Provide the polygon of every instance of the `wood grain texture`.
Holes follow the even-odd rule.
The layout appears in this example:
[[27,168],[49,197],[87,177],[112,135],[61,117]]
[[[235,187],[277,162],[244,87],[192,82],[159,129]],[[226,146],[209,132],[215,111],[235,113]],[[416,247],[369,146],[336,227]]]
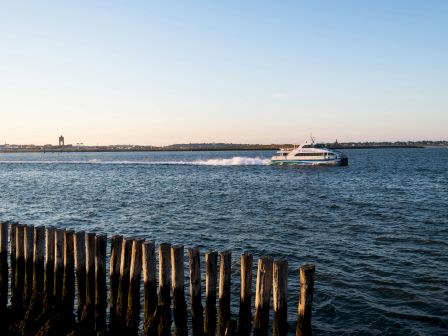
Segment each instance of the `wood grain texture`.
[[44,299],[44,312],[47,313],[53,310],[54,292],[54,274],[55,252],[55,228],[50,226],[46,228],[45,258],[45,262],[44,291],[45,294]]
[[245,336],[249,336],[251,332],[252,326],[251,302],[252,298],[252,277],[253,257],[250,253],[245,253],[241,255],[241,269],[240,292],[240,299],[239,320],[238,335]]
[[118,298],[118,291],[120,275],[121,259],[123,236],[119,235],[114,235],[111,239],[111,246],[110,269],[110,293],[109,297],[110,315],[109,326],[112,331],[117,323],[116,311],[116,307]]
[[154,335],[157,331],[157,319],[155,315],[157,307],[157,285],[156,280],[157,276],[156,271],[156,265],[157,263],[155,251],[155,241],[148,241],[143,243],[142,250],[143,276],[144,286],[144,335]]
[[86,238],[86,303],[83,310],[82,319],[85,325],[89,329],[94,329],[95,325],[95,253],[96,233],[87,233]]
[[75,281],[74,274],[74,264],[75,260],[74,255],[74,230],[66,230],[64,237],[64,265],[63,288],[63,302],[64,308],[67,312],[71,314],[73,313],[74,299],[74,285]]
[[190,300],[192,319],[192,332],[194,336],[202,336],[204,333],[204,329],[203,308],[201,300],[201,278],[200,255],[198,247],[194,247],[189,249],[189,259],[190,281]]
[[8,240],[9,222],[2,222],[0,225],[0,312],[6,309],[8,297],[8,272],[9,274],[8,265]]
[[312,307],[314,291],[314,283],[315,265],[305,265],[300,268],[300,291],[298,307],[298,320],[296,330],[296,336],[308,336],[312,335],[311,317],[312,315]]
[[218,336],[224,336],[227,326],[227,325],[231,318],[230,304],[231,272],[231,251],[225,251],[220,253],[220,267],[219,290],[218,315]]
[[128,331],[131,335],[137,335],[140,319],[140,311],[141,307],[140,302],[140,287],[142,267],[142,249],[143,239],[135,239],[133,242],[131,256],[130,279],[129,289],[128,294],[128,309],[127,313],[126,324]]
[[34,253],[34,226],[30,225],[25,225],[24,246],[25,269],[24,292],[24,305],[25,309],[27,309],[31,300],[32,295],[33,291],[32,292],[33,286],[33,275]]
[[77,287],[77,310],[78,322],[81,318],[82,311],[86,302],[86,236],[84,231],[80,231],[75,233],[74,238],[75,260],[76,283]]
[[273,301],[274,315],[273,336],[282,336],[287,335],[288,331],[287,314],[287,298],[288,276],[288,264],[287,260],[275,260],[273,267]]
[[204,334],[208,336],[215,336],[216,332],[216,320],[217,322],[216,313],[217,313],[216,306],[216,297],[217,279],[218,253],[214,251],[210,251],[205,254],[206,268],[206,305],[204,327]]
[[106,255],[107,235],[97,235],[95,241],[95,321],[96,331],[100,332],[106,329],[106,317],[107,297],[106,274]]
[[158,333],[163,336],[171,334],[171,307],[170,288],[170,270],[171,244],[167,243],[161,243],[159,246],[159,297],[158,308],[159,314]]
[[187,325],[187,313],[185,297],[185,293],[184,258],[184,249],[183,245],[174,245],[171,249],[172,280],[173,296],[173,305],[174,327],[174,336],[184,336],[188,334]]
[[255,308],[254,319],[254,336],[262,335],[264,336],[268,334],[269,326],[269,315],[271,292],[272,288],[273,268],[273,260],[270,256],[259,258],[258,263],[258,268],[256,286]]

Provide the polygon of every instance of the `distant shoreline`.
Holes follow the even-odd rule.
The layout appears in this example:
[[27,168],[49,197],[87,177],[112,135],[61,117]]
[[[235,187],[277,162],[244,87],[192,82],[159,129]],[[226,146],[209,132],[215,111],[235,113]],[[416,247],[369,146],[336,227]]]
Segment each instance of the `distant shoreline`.
[[[11,153],[81,153],[85,152],[89,153],[100,152],[183,152],[228,151],[254,151],[277,150],[281,147],[279,146],[263,146],[257,147],[228,147],[216,148],[212,147],[190,148],[133,148],[129,149],[107,148],[72,148],[25,149],[0,149],[0,153],[4,154]],[[405,145],[359,145],[355,146],[328,146],[327,148],[338,150],[351,149],[389,149],[412,148],[426,148],[430,147],[435,148],[442,148],[447,146],[427,146]]]

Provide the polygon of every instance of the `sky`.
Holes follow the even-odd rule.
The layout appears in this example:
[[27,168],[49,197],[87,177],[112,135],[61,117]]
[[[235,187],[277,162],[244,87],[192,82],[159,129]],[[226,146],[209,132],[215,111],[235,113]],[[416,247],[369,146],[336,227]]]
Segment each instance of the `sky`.
[[127,144],[155,145],[214,142],[245,143],[300,143],[312,134],[320,141],[370,141],[435,140],[448,139],[448,0],[390,0],[200,1],[44,1],[0,1],[0,143],[19,144],[56,144],[59,136],[64,135],[66,143],[94,145]]

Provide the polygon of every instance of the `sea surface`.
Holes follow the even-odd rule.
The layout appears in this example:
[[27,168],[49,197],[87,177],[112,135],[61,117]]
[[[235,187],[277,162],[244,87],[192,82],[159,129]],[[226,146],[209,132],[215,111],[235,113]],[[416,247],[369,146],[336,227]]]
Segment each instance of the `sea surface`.
[[252,252],[255,256],[270,255],[276,258],[286,257],[289,262],[289,319],[295,321],[299,280],[298,267],[308,262],[316,265],[315,294],[313,310],[313,330],[316,335],[448,335],[448,148],[426,148],[422,149],[353,149],[344,151],[349,157],[349,167],[307,168],[268,166],[272,151],[208,152],[179,152],[0,154],[0,220],[11,220],[26,224],[49,225],[93,232],[141,237],[159,242],[183,243],[185,247],[198,246],[203,254],[207,250],[232,250],[232,314],[238,314],[239,276],[239,256],[244,251]]

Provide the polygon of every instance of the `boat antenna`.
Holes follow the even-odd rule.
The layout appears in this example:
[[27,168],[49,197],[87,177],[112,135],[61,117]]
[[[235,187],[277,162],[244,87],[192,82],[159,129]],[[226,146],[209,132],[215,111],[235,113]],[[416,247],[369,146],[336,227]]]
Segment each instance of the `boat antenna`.
[[311,144],[314,144],[315,143],[315,139],[312,135],[311,133],[310,136]]

